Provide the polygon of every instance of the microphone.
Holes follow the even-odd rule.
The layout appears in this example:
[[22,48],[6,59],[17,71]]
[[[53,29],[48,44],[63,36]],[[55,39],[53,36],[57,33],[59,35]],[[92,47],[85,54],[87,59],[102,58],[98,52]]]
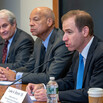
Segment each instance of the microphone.
[[31,71],[27,73],[27,74],[16,80],[12,83],[9,85],[8,86],[8,87],[14,84],[25,77],[31,74],[34,70],[35,69],[37,69],[38,68],[51,61],[54,60],[54,57],[50,59],[40,65],[36,67]]

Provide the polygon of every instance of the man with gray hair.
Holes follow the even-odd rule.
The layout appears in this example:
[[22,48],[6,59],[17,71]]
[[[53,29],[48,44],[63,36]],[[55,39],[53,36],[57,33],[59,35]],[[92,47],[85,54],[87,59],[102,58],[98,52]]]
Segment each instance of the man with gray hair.
[[25,65],[25,64],[28,60],[32,52],[33,52],[34,42],[33,38],[28,34],[22,30],[18,28],[17,27],[16,18],[14,14],[10,11],[5,9],[1,9],[3,10],[0,10],[0,48],[3,48],[0,51],[0,67],[8,67],[14,70],[17,68],[21,67],[21,66]]
[[[15,74],[17,78],[20,75],[25,76],[26,75],[32,70],[34,71],[24,78],[21,79],[22,83],[30,83],[28,82],[37,83],[45,83],[45,84],[49,81],[49,77],[52,76],[56,77],[54,78],[56,79],[64,77],[69,69],[69,68],[71,65],[72,61],[72,57],[74,52],[69,52],[65,45],[65,44],[62,39],[64,33],[63,32],[63,31],[54,27],[55,23],[55,17],[53,12],[50,8],[46,7],[40,7],[33,9],[30,15],[30,19],[29,17],[30,23],[30,30],[33,36],[37,36],[38,37],[35,42],[34,47],[34,51],[26,65],[24,67],[18,68],[16,69],[17,73],[17,74],[10,71],[10,68],[7,72],[5,69],[4,74],[3,72],[1,77],[0,75],[0,80],[15,80]],[[39,66],[47,61],[50,61],[45,64],[41,66]],[[23,75],[22,73],[20,74],[20,72],[23,72]],[[9,75],[11,74],[14,75],[14,76]],[[68,68],[66,68],[67,66],[68,64]]]

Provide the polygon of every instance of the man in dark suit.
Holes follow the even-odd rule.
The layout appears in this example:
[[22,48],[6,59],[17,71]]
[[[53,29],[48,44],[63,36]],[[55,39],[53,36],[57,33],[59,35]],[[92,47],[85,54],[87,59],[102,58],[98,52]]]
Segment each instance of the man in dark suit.
[[[57,79],[65,76],[69,68],[66,68],[66,66],[70,67],[72,62],[72,60],[73,52],[68,51],[68,50],[65,46],[65,44],[62,39],[63,35],[64,34],[62,30],[58,29],[57,29],[54,27],[55,23],[55,19],[53,11],[49,8],[45,7],[38,7],[33,10],[30,15],[30,30],[33,36],[37,36],[38,37],[35,42],[34,47],[34,51],[26,65],[24,67],[18,68],[15,70],[18,72],[23,72],[23,76],[24,76],[33,69],[34,69],[33,73],[29,74],[29,75],[22,79],[22,83],[30,83],[28,82],[37,83],[42,83],[42,82],[46,84],[49,80],[50,75],[51,76],[53,76]],[[41,62],[42,58],[40,58],[44,55],[42,49],[41,51],[41,47],[42,43],[45,47],[45,56],[44,61]],[[11,76],[11,79],[10,78],[10,76],[5,76],[4,80],[7,80],[15,79],[15,76]],[[41,67],[39,68],[38,66],[47,61],[50,60],[51,58],[52,60],[48,62]],[[9,69],[9,73],[7,70],[7,73],[11,74]],[[17,77],[20,73],[17,73],[16,76]],[[0,79],[3,80],[2,76]],[[42,54],[41,52],[42,50]]]
[[[88,103],[88,96],[87,92],[89,88],[95,87],[99,88],[103,88],[103,41],[94,36],[93,29],[93,22],[91,17],[87,12],[79,10],[71,10],[62,17],[62,19],[63,31],[65,32],[63,37],[63,41],[65,41],[65,44],[68,49],[69,50],[71,51],[76,50],[75,55],[74,53],[72,65],[69,71],[65,77],[61,79],[57,80],[57,82],[59,86],[59,100],[62,101],[69,101],[77,103]],[[30,93],[32,88],[32,90],[36,92],[35,93],[34,95],[38,102],[39,101],[46,101],[46,90],[44,89],[42,89],[43,85],[41,84],[29,84],[26,89],[29,94],[29,95],[33,95]],[[79,63],[79,54],[82,55],[82,63]],[[37,88],[41,88],[41,89],[36,90]],[[81,66],[81,64],[83,64],[82,67],[82,69]],[[83,69],[84,71],[83,73],[82,71]],[[81,69],[80,71],[80,67]]]
[[0,55],[2,55],[3,45],[2,47],[3,43],[3,40],[0,35]]
[[[26,65],[24,64],[28,61],[31,54],[33,52],[34,42],[33,38],[28,34],[22,30],[18,29],[17,26],[15,15],[10,11],[5,9],[1,10],[0,11],[0,37],[1,35],[0,39],[1,37],[0,44],[0,48],[3,48],[0,51],[0,67],[8,67],[14,70],[15,69],[20,67],[24,65]],[[7,48],[7,52],[6,57],[3,63],[3,50],[5,41],[8,41],[9,42]]]

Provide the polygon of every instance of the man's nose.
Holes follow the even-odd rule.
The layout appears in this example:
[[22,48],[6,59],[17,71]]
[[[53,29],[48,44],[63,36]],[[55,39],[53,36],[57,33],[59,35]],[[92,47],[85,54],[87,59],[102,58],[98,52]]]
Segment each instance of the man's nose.
[[63,37],[63,41],[66,41],[67,39],[67,35],[64,33]]
[[4,30],[1,26],[0,28],[0,33],[3,33],[4,31]]
[[32,26],[36,24],[32,21],[30,21],[29,25]]

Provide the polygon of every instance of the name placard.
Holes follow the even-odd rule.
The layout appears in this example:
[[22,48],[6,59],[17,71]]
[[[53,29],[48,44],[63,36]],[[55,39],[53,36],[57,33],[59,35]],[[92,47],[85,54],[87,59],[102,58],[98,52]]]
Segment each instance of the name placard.
[[12,87],[8,87],[5,93],[1,99],[1,102],[6,103],[33,103],[28,94],[26,91],[23,91]]

